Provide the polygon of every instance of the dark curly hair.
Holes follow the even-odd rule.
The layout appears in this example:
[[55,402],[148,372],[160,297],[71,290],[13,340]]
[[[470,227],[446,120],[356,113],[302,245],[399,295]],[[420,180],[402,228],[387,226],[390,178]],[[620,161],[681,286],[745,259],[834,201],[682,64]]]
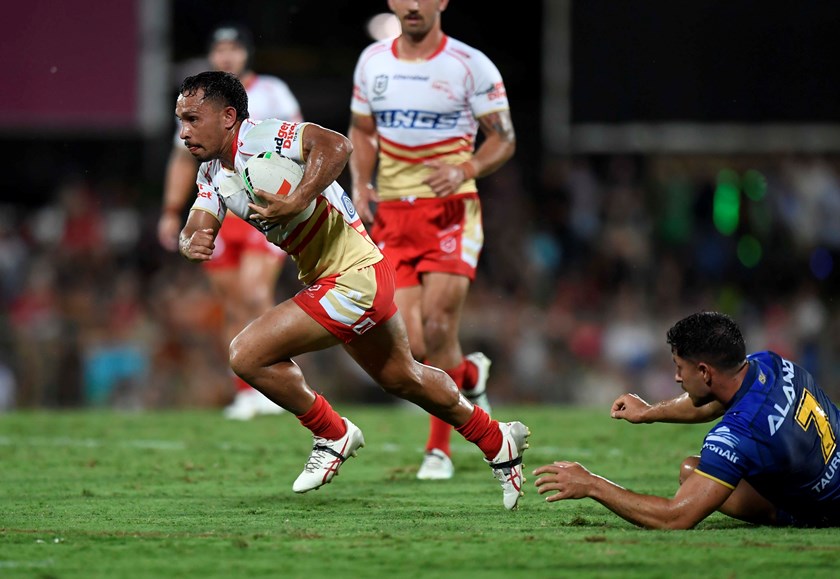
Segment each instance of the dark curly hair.
[[194,96],[200,90],[204,91],[204,100],[214,100],[225,106],[232,106],[237,111],[237,120],[241,121],[249,118],[248,105],[248,97],[243,85],[236,76],[229,73],[218,71],[207,71],[185,78],[180,87],[179,92],[185,96]]
[[682,358],[696,362],[703,361],[717,368],[725,370],[735,368],[744,362],[746,355],[745,342],[738,326],[728,315],[718,312],[699,312],[686,317],[674,324],[667,332],[667,342],[671,347],[672,352]]

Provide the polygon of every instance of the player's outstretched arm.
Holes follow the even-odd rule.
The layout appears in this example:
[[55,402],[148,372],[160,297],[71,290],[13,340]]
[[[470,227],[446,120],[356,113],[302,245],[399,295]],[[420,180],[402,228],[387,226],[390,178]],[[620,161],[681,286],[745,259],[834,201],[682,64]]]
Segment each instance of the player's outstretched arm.
[[179,236],[179,251],[181,255],[190,261],[197,262],[211,260],[214,247],[214,241],[222,224],[215,217],[206,211],[193,209],[190,213],[186,223]]
[[672,499],[650,495],[644,495],[630,491],[605,478],[595,475],[578,463],[570,462],[555,462],[536,469],[532,473],[540,477],[534,482],[540,494],[547,494],[546,502],[554,502],[567,499],[590,498],[597,501],[622,518],[638,526],[653,529],[691,529],[722,505],[733,491],[729,488],[708,478],[694,473],[682,484]]
[[632,423],[652,423],[656,422],[679,423],[700,423],[712,421],[723,415],[725,410],[722,404],[716,401],[712,401],[696,408],[687,394],[651,405],[635,394],[629,393],[622,395],[615,400],[611,408],[611,418],[622,419]]

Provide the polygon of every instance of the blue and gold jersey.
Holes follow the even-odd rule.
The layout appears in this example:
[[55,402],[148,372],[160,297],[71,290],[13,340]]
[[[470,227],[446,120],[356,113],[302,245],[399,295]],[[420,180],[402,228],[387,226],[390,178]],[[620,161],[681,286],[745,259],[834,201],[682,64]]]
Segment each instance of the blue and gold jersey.
[[806,370],[772,352],[767,351],[748,355],[749,369],[741,387],[730,403],[724,416],[705,438],[697,473],[734,488],[742,478],[778,508],[801,522],[840,522],[840,455],[837,451],[837,436],[840,431],[840,412]]

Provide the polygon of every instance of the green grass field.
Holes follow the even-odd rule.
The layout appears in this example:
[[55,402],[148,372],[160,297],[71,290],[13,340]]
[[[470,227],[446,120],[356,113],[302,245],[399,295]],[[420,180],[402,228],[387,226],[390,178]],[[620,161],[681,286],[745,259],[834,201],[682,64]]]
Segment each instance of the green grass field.
[[[716,514],[692,531],[642,531],[623,521],[592,500],[546,504],[536,492],[530,476],[518,512],[504,511],[500,490],[478,450],[454,435],[455,480],[442,482],[417,481],[414,476],[421,457],[427,422],[425,415],[408,407],[357,407],[335,405],[365,432],[367,446],[343,467],[340,476],[321,490],[298,496],[290,489],[308,454],[312,437],[289,415],[238,423],[225,421],[218,412],[116,413],[106,411],[14,413],[0,416],[0,577],[110,578],[211,577],[579,577],[617,576],[836,577],[840,572],[840,544],[835,530],[802,530],[753,527]],[[698,451],[706,426],[634,425],[609,419],[607,408],[497,407],[497,418],[522,420],[532,429],[531,448],[525,455],[526,472],[557,459],[575,460],[633,490],[672,496],[674,491],[681,458]]]

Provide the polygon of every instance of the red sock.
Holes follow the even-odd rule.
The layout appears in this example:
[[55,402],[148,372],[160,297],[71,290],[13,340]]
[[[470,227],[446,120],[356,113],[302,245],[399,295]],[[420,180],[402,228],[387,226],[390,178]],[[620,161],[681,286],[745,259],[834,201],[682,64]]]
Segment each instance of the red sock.
[[437,449],[443,452],[448,456],[451,456],[451,450],[450,443],[452,426],[446,422],[434,416],[430,416],[430,423],[429,434],[426,447],[427,452],[433,449]]
[[[451,456],[451,449],[450,445],[452,426],[446,422],[434,416],[430,416],[430,428],[426,448],[427,452],[433,449],[437,449],[443,452],[448,456]],[[457,387],[461,389],[464,377],[465,367],[469,364],[463,359],[461,364],[445,372],[453,379]]]
[[252,390],[252,387],[246,382],[238,376],[234,376],[233,378],[237,393],[244,391]]
[[484,410],[475,405],[473,413],[469,420],[461,426],[455,428],[467,441],[472,442],[478,446],[485,455],[488,460],[493,460],[501,449],[503,440],[499,426],[498,421],[492,419]]
[[478,366],[464,358],[463,367],[464,365],[464,377],[461,389],[468,390],[475,388],[478,380]]
[[315,402],[311,408],[305,413],[297,416],[302,425],[311,431],[315,436],[332,440],[337,440],[346,434],[347,429],[343,420],[339,414],[333,410],[330,404],[323,396],[316,394]]

